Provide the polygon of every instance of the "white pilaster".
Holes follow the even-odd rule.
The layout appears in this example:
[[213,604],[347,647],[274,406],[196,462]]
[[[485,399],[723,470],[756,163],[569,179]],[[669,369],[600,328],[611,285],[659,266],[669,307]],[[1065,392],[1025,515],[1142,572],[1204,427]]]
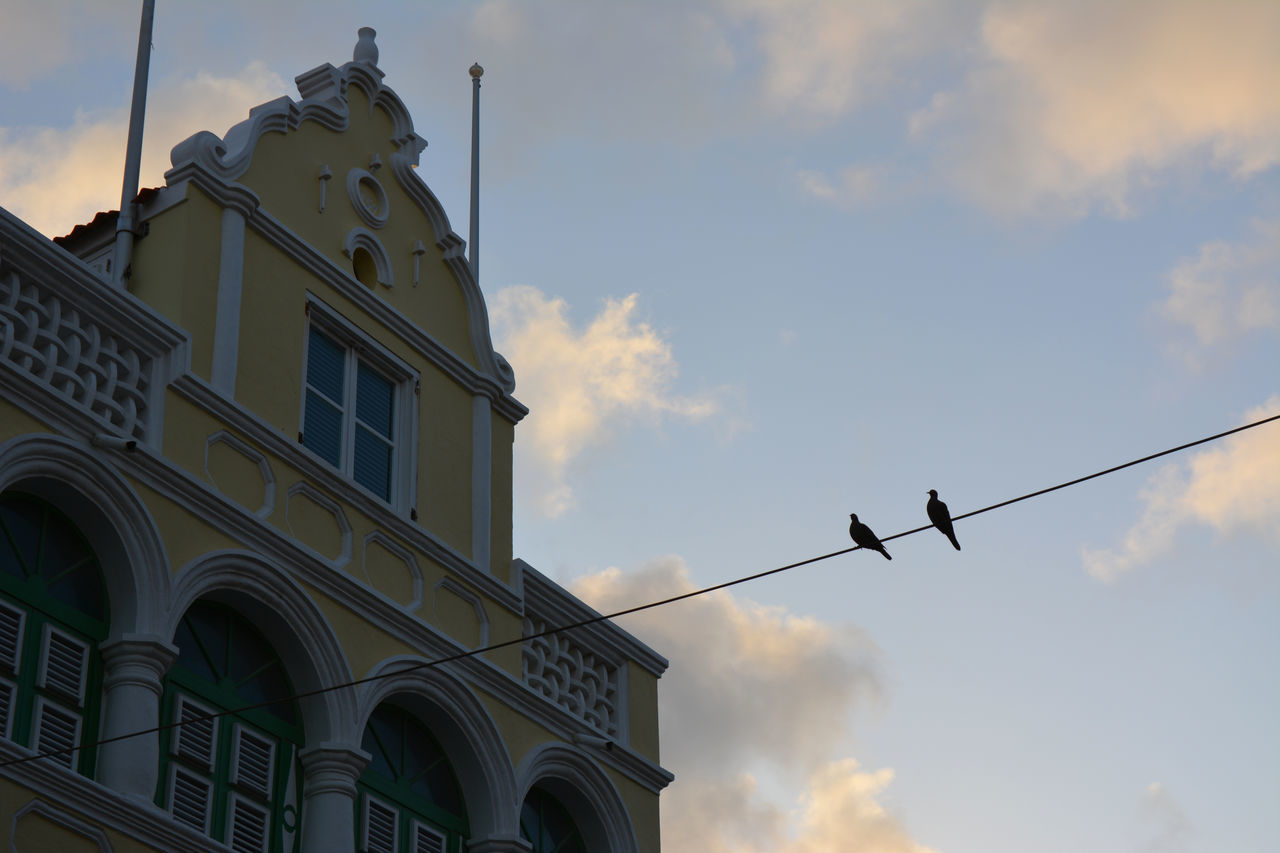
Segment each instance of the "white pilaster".
[[225,207],[222,213],[221,241],[212,361],[210,381],[212,385],[230,398],[234,397],[238,355],[239,331],[243,281],[245,234],[245,215],[232,207]]
[[473,396],[472,533],[472,557],[474,565],[483,572],[491,572],[490,559],[492,449],[491,428],[492,408],[489,399],[481,393]]
[[[155,635],[127,634],[120,639],[100,647],[104,668],[104,686],[102,738],[106,740],[133,732],[154,728],[160,721],[160,700],[163,688],[162,679],[177,656],[177,648]],[[126,795],[150,802],[154,797],[158,778],[159,756],[159,735],[153,731],[147,734],[102,744],[99,751],[98,778],[103,785]]]
[[349,853],[355,845],[354,809],[357,794],[356,783],[371,758],[361,750],[337,744],[323,744],[300,751],[299,757],[303,767],[304,791],[302,838],[303,853]]

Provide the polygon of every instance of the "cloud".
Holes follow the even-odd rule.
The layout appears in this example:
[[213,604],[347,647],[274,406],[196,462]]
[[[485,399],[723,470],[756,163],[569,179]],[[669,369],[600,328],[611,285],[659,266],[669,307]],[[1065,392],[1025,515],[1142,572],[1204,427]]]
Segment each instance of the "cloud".
[[[118,209],[121,189],[128,122],[128,109],[105,112],[77,112],[69,127],[0,127],[0,197],[8,209],[50,237],[67,233],[76,225],[90,220],[97,211]],[[289,91],[286,83],[260,63],[252,63],[239,74],[229,78],[200,74],[179,80],[162,81],[153,88],[147,107],[141,175],[141,187],[162,185],[171,147],[195,132],[208,129],[220,135],[232,125],[247,117],[250,108]]]
[[[851,848],[868,853],[928,853],[879,802],[894,777],[891,769],[866,771],[850,758],[834,758],[848,746],[851,713],[880,702],[879,652],[860,629],[795,615],[781,607],[761,605],[721,591],[624,618],[626,625],[672,660],[660,689],[664,761],[678,777],[662,806],[664,848],[705,853],[820,853]],[[629,574],[613,568],[576,581],[572,591],[604,612],[695,589],[684,561],[668,556]],[[756,783],[756,772],[784,781],[786,794],[765,790]]]
[[[1280,423],[1272,423],[1227,437],[1220,445],[1193,455],[1189,462],[1166,465],[1151,477],[1139,496],[1146,505],[1142,515],[1125,535],[1118,549],[1082,550],[1083,565],[1092,576],[1109,583],[1170,551],[1180,530],[1194,524],[1207,525],[1223,536],[1249,532],[1280,544]],[[1242,424],[1280,414],[1280,394],[1247,413]]]
[[754,48],[760,54],[759,97],[771,111],[825,119],[837,118],[893,81],[902,62],[921,53],[930,29],[919,2],[856,2],[837,0],[725,0],[721,4],[731,18],[747,24],[755,35]]
[[[84,48],[94,50],[96,32],[98,44],[102,41],[102,28],[110,26],[113,16],[101,3],[86,7],[75,0],[42,0],[42,2],[22,2],[6,3],[3,12],[6,35],[4,49],[0,51],[0,85],[15,89],[25,89],[30,83],[67,62]],[[138,18],[134,9],[132,21],[136,35]],[[72,50],[73,32],[76,49]]]
[[982,205],[1007,214],[1043,210],[1079,216],[1097,207],[1116,216],[1130,213],[1134,191],[1176,166],[1209,166],[1243,180],[1275,166],[1280,159],[1280,55],[1280,4],[1245,0],[1204,3],[1193,0],[1146,0],[1063,3],[1044,1],[991,4],[981,21],[981,58],[958,89],[938,93],[930,105],[911,118],[913,136],[938,143],[940,164],[947,178]]
[[1169,275],[1170,294],[1162,306],[1162,313],[1172,323],[1187,327],[1192,334],[1192,340],[1182,343],[1180,348],[1185,358],[1195,366],[1209,350],[1233,343],[1248,333],[1260,330],[1280,330],[1280,220],[1254,222],[1254,239],[1237,243],[1215,242],[1201,246],[1198,256],[1178,264]]
[[1149,784],[1142,795],[1141,812],[1144,823],[1151,827],[1152,836],[1138,847],[1139,853],[1187,853],[1191,848],[1191,839],[1194,834],[1194,829],[1181,805],[1177,802],[1163,785],[1157,782]]
[[699,422],[717,413],[720,405],[709,396],[677,396],[668,390],[679,370],[669,345],[654,328],[634,318],[638,295],[606,300],[603,309],[581,331],[570,325],[567,303],[527,286],[513,286],[502,290],[489,302],[495,339],[515,367],[519,396],[531,407],[531,414],[521,427],[521,449],[528,449],[534,492],[541,494],[540,506],[547,515],[556,517],[572,506],[573,493],[566,480],[568,465],[588,447],[600,443],[616,429],[638,420],[651,420],[671,416]]
[[834,176],[815,170],[797,170],[795,174],[796,181],[803,192],[816,198],[846,208],[870,201],[879,189],[884,180],[885,171],[884,167],[851,165],[841,170]]

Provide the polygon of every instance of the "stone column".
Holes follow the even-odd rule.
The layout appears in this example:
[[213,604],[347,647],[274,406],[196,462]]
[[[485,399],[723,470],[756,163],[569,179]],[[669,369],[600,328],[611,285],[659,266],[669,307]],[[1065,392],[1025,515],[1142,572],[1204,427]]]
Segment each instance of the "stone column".
[[303,803],[302,850],[306,853],[350,853],[355,845],[354,806],[357,794],[356,783],[372,756],[361,750],[338,744],[322,744],[301,750],[299,756],[303,769]]
[[[104,664],[104,682],[102,739],[106,740],[133,732],[152,729],[160,723],[160,701],[163,688],[162,679],[178,654],[177,648],[156,635],[126,634],[119,639],[100,646],[100,651]],[[159,767],[159,734],[151,730],[146,734],[103,744],[99,749],[97,777],[102,784],[127,796],[152,802],[156,791]]]

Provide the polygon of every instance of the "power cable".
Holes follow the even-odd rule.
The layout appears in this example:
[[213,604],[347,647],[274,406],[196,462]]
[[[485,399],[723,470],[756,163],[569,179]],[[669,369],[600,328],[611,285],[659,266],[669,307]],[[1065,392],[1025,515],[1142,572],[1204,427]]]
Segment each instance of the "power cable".
[[[266,701],[193,717],[180,722],[163,723],[153,727],[58,750],[49,751],[0,762],[0,769],[40,759],[71,754],[85,749],[169,730],[185,724],[219,718],[352,687],[424,669],[435,667],[477,655],[663,606],[724,589],[860,550],[862,546],[853,546],[655,601],[604,614],[440,658],[408,665],[395,670]],[[1053,492],[1279,420],[1279,414],[1158,452],[1093,473],[953,517],[953,522],[972,517]],[[931,529],[932,524],[919,527],[881,538],[885,542]]]

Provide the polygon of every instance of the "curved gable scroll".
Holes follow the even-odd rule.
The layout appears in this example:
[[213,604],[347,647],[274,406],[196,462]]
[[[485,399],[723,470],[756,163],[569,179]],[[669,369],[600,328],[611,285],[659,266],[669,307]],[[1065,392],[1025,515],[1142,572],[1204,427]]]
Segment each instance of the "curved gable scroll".
[[[355,85],[368,97],[370,110],[381,108],[391,118],[393,151],[389,158],[390,170],[401,188],[430,223],[436,245],[461,290],[468,314],[468,334],[481,370],[506,394],[514,393],[515,381],[511,365],[493,348],[486,304],[472,270],[464,255],[465,241],[454,232],[441,203],[415,170],[427,141],[414,131],[411,117],[401,98],[381,81],[385,74],[376,66],[377,49],[372,45],[372,31],[362,32],[355,59],[339,67],[326,63],[294,78],[303,99],[296,102],[286,95],[251,109],[248,119],[232,127],[223,138],[203,130],[175,146],[171,152],[172,168],[164,174],[169,187],[188,180],[224,204],[245,206],[239,197],[253,192],[236,182],[249,170],[257,143],[268,133],[286,134],[311,120],[334,132],[344,132],[351,127],[352,111],[348,90]],[[261,215],[251,204],[250,218]]]

